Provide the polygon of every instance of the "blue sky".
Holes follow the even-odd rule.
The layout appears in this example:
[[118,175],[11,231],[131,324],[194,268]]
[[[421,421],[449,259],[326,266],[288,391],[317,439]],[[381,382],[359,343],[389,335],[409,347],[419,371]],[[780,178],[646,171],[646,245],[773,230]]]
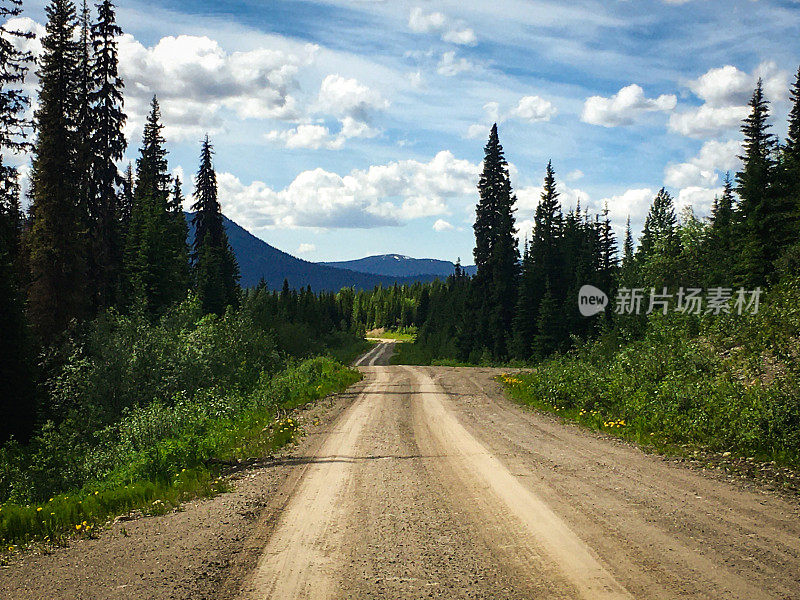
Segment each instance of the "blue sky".
[[[396,253],[471,262],[475,188],[489,124],[497,120],[519,199],[517,216],[521,237],[529,230],[546,162],[553,159],[566,209],[578,201],[595,213],[607,203],[620,233],[628,214],[638,228],[656,191],[665,184],[682,207],[690,205],[703,216],[720,188],[723,171],[738,168],[739,121],[757,77],[763,77],[775,114],[775,133],[783,134],[789,86],[800,62],[800,2],[788,0],[624,0],[559,2],[538,0],[407,2],[369,0],[285,1],[224,1],[127,0],[118,12],[126,35],[119,41],[131,143],[128,159],[134,159],[148,99],[155,92],[162,101],[172,169],[183,174],[189,195],[201,137],[208,131],[216,147],[223,212],[269,243],[309,260],[351,259],[371,254]],[[44,1],[27,0],[28,27],[42,30]]]

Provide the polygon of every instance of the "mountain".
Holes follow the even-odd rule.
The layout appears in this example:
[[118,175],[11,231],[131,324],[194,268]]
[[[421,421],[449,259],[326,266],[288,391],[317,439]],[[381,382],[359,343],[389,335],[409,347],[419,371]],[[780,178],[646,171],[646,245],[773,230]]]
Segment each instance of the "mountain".
[[[275,248],[255,236],[230,219],[224,216],[224,222],[229,242],[237,258],[242,276],[240,282],[243,287],[254,287],[263,277],[270,289],[281,289],[284,279],[288,279],[290,286],[295,289],[310,285],[314,291],[337,291],[345,287],[354,287],[358,289],[371,289],[378,285],[409,284],[418,281],[432,281],[437,277],[432,274],[408,277],[373,274],[338,268],[302,260]],[[194,237],[191,212],[186,214],[189,227],[188,243],[193,243]]]
[[[385,276],[398,277],[409,277],[425,275],[431,275],[441,278],[445,278],[454,273],[455,264],[447,261],[432,259],[417,259],[402,255],[394,254],[372,256],[356,260],[318,263],[324,265],[366,273]],[[474,274],[475,266],[466,266],[465,271],[469,274]]]

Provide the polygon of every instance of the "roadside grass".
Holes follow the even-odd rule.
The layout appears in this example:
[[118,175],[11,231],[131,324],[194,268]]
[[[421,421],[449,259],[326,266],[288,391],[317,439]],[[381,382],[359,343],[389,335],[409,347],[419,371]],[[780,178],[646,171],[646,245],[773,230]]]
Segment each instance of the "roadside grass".
[[[668,454],[682,454],[688,448],[738,456],[797,468],[800,464],[800,389],[797,362],[784,356],[778,369],[772,360],[765,362],[762,349],[750,348],[740,339],[731,339],[729,329],[725,341],[740,350],[734,358],[721,344],[721,337],[714,340],[708,331],[719,332],[719,322],[701,323],[694,320],[674,317],[651,319],[644,339],[623,343],[603,339],[579,347],[568,355],[556,356],[525,372],[501,375],[498,379],[515,401],[613,435],[619,436]],[[750,328],[739,325],[739,331],[748,332]]]
[[374,330],[366,333],[368,338],[375,338],[395,340],[399,342],[413,343],[416,339],[417,331],[417,327],[403,327],[392,330]]
[[0,505],[0,559],[38,542],[46,547],[63,545],[72,537],[91,537],[110,518],[137,510],[146,515],[166,513],[188,500],[227,491],[227,484],[219,477],[225,464],[231,465],[248,458],[260,458],[297,440],[301,434],[300,424],[289,414],[295,409],[346,388],[361,377],[359,373],[327,358],[315,358],[295,365],[272,377],[264,377],[250,394],[243,398],[235,395],[215,398],[220,403],[228,402],[227,410],[207,411],[206,407],[178,405],[168,407],[156,403],[130,412],[106,437],[115,441],[95,450],[95,454],[114,456],[114,466],[106,476],[79,489],[56,495],[45,501],[22,505],[9,502]]

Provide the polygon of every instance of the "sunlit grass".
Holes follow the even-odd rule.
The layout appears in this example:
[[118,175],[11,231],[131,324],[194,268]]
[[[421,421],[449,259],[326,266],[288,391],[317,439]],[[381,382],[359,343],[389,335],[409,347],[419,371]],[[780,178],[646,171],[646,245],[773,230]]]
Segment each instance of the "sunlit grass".
[[134,511],[147,515],[167,513],[191,498],[210,496],[227,490],[227,484],[220,477],[222,466],[253,458],[260,458],[299,440],[302,435],[302,426],[292,410],[344,389],[359,379],[360,374],[329,359],[317,358],[300,364],[264,381],[252,394],[248,406],[234,417],[215,418],[201,423],[191,422],[176,436],[155,440],[152,445],[128,456],[125,463],[102,480],[87,485],[82,489],[56,495],[40,502],[22,505],[9,502],[0,505],[0,554],[14,553],[34,542],[57,547],[76,537],[91,537],[112,517]]

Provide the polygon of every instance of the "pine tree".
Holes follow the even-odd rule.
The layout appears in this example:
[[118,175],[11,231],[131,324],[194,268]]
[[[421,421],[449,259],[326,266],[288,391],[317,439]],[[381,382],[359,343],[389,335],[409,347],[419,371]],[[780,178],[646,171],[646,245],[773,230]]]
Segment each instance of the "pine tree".
[[680,243],[677,232],[677,217],[675,213],[673,199],[663,187],[655,197],[645,221],[644,228],[637,253],[639,260],[643,261],[658,255],[663,255],[673,257],[679,253]]
[[131,221],[126,241],[125,260],[126,279],[129,292],[142,309],[152,314],[158,314],[175,302],[183,298],[188,286],[188,257],[185,233],[185,219],[182,225],[178,220],[184,216],[170,209],[171,178],[169,174],[158,101],[154,96],[144,130],[140,156],[137,161],[137,179]]
[[796,79],[790,91],[790,100],[792,107],[789,114],[787,139],[784,148],[785,154],[790,157],[796,162],[800,163],[800,68],[798,68]]
[[477,271],[474,281],[471,313],[474,319],[474,336],[467,353],[486,345],[496,357],[504,357],[507,353],[507,339],[510,334],[516,300],[519,252],[515,236],[514,206],[516,199],[512,192],[508,168],[495,124],[492,128],[485,150],[484,166],[478,185],[480,200],[476,208],[476,220],[474,227],[476,242],[474,254]]
[[769,104],[763,93],[762,83],[760,79],[749,104],[751,110],[742,127],[744,155],[740,157],[743,163],[743,170],[737,174],[737,192],[740,199],[737,214],[740,225],[741,251],[742,259],[739,270],[741,282],[751,285],[764,285],[774,270],[774,262],[793,239],[791,228],[793,211],[779,184],[779,171],[776,159],[776,139],[769,131]]
[[[120,195],[126,193],[125,182],[118,172],[117,163],[123,156],[128,145],[123,132],[127,116],[123,112],[123,85],[118,68],[117,38],[122,34],[122,29],[116,24],[115,8],[112,0],[104,0],[97,5],[98,19],[91,27],[91,48],[93,56],[90,67],[91,91],[89,95],[90,113],[93,126],[91,135],[92,165],[91,169],[93,185],[91,190],[92,226],[94,247],[96,300],[100,308],[111,304],[120,285],[123,255],[123,228],[130,214],[126,199]],[[132,191],[131,181],[127,181],[128,189]]]
[[195,213],[193,220],[195,235],[192,257],[195,273],[196,288],[204,311],[208,313],[222,314],[227,306],[236,304],[238,300],[238,287],[239,271],[234,254],[228,242],[219,200],[216,175],[213,165],[213,148],[207,135],[202,145],[199,171],[196,178],[195,195],[196,201],[192,208]]
[[32,35],[7,28],[7,20],[21,15],[22,7],[20,0],[5,0],[0,5],[0,57],[0,329],[2,336],[0,347],[0,414],[4,415],[0,423],[0,446],[12,435],[25,442],[32,428],[34,413],[34,400],[29,339],[24,315],[22,294],[19,285],[17,263],[19,251],[22,216],[20,211],[18,175],[16,169],[5,164],[4,159],[7,152],[16,153],[28,151],[30,147],[27,137],[32,124],[24,116],[30,101],[21,88],[33,57],[29,53],[18,50],[13,41],[31,39]]
[[46,9],[48,20],[39,70],[39,107],[35,115],[38,132],[32,164],[32,202],[30,211],[33,222],[29,238],[31,277],[28,305],[32,323],[42,339],[49,340],[65,329],[72,319],[85,317],[89,311],[86,286],[87,274],[87,233],[80,198],[79,178],[76,172],[75,151],[76,146],[79,48],[75,40],[77,23],[74,4],[68,0],[52,0]]
[[678,220],[675,212],[673,198],[663,187],[655,197],[645,221],[644,228],[636,254],[637,269],[641,276],[643,284],[659,289],[677,285],[680,273],[679,259],[681,252],[681,242],[678,229]]
[[735,269],[738,258],[736,254],[735,205],[733,190],[733,182],[729,173],[726,173],[722,197],[715,198],[709,219],[708,233],[704,245],[703,260],[706,273],[706,282],[708,286],[730,285],[731,277]]
[[[623,245],[622,271],[627,275],[634,266],[634,244],[631,226],[630,216],[628,216],[626,222],[625,237]],[[625,279],[626,283],[630,282],[626,279]]]

